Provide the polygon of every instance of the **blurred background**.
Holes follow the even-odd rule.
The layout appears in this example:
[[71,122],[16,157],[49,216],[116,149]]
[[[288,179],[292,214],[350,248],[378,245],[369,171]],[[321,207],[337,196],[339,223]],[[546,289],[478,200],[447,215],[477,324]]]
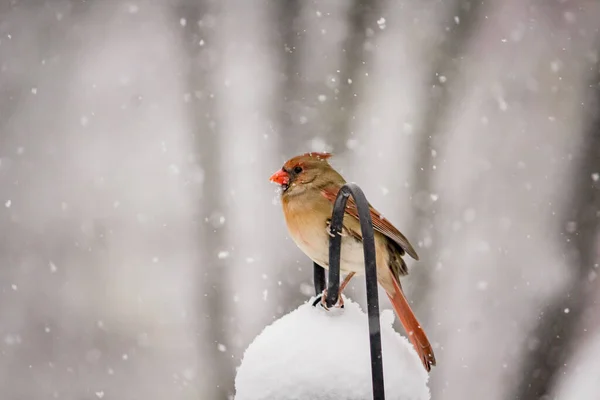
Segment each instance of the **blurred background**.
[[[332,165],[363,188],[371,202],[414,242],[422,261],[409,263],[410,274],[402,283],[435,348],[438,364],[429,378],[433,399],[598,399],[600,360],[600,3],[595,0],[405,0],[252,1],[234,0],[70,0],[1,0],[0,7],[0,391],[2,399],[233,399],[235,371],[247,346],[266,325],[302,304],[313,294],[312,265],[288,237],[275,187],[267,178],[291,156],[308,151],[333,151]],[[355,278],[347,295],[364,304],[364,279]]]

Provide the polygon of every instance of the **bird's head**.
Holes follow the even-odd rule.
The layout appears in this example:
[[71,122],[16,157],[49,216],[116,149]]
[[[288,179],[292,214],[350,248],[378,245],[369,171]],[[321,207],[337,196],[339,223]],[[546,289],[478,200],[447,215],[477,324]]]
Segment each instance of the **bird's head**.
[[276,172],[270,177],[270,181],[281,185],[282,191],[282,196],[294,196],[302,193],[309,189],[319,187],[326,184],[330,181],[340,181],[341,177],[331,166],[327,160],[332,156],[330,153],[318,152],[311,152],[300,155],[294,157],[285,162],[282,168]]

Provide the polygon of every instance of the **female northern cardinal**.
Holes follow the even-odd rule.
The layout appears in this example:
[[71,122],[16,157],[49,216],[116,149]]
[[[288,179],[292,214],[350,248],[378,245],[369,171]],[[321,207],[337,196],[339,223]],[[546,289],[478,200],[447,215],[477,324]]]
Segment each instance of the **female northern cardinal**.
[[[297,156],[287,161],[282,168],[271,176],[270,181],[281,185],[282,191],[281,196],[284,215],[290,235],[299,248],[318,265],[328,269],[329,255],[329,224],[333,209],[333,204],[340,189],[346,182],[342,176],[330,166],[327,160],[332,154],[312,152]],[[425,333],[416,318],[401,288],[399,277],[408,273],[407,266],[402,258],[406,253],[418,261],[418,256],[406,237],[401,233],[376,210],[369,206],[375,232],[376,261],[378,281],[385,290],[408,336],[428,372],[436,362],[432,348]],[[354,274],[364,272],[364,260],[361,231],[355,202],[349,197],[343,221],[340,270],[349,274],[340,289],[340,300],[343,287]]]

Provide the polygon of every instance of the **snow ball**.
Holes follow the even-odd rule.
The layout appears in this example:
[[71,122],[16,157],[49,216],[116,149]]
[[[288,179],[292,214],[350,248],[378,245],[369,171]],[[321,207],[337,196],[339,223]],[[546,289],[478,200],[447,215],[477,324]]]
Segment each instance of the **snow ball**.
[[569,23],[574,23],[576,20],[576,16],[573,12],[567,11],[568,12],[564,12],[563,16],[564,16],[565,21]]
[[509,108],[508,107],[506,100],[502,98],[499,98],[498,101],[498,106],[501,111],[505,111]]
[[314,290],[314,288],[312,284],[305,283],[301,283],[299,289],[301,294],[305,296],[310,296],[313,294]]
[[169,170],[172,175],[179,175],[180,173],[180,169],[176,164],[173,164],[169,165]]
[[220,211],[213,211],[209,217],[208,216],[207,220],[212,226],[212,227],[216,229],[221,227],[225,224],[226,220],[225,215]]
[[316,152],[323,151],[331,151],[332,147],[323,139],[319,137],[314,137],[310,142],[309,148],[310,146],[311,151],[318,151]]
[[[288,400],[322,400],[367,399],[372,398],[369,340],[367,316],[355,302],[345,298],[345,308],[334,312],[312,306],[313,299],[268,326],[255,339],[246,350],[235,380],[236,400],[265,400],[269,399]],[[411,344],[392,329],[394,314],[388,310],[381,313],[381,329],[386,400],[425,400],[431,398],[427,386],[428,376]]]
[[224,250],[223,251],[219,251],[218,255],[217,255],[219,259],[225,259],[229,257],[229,252]]
[[183,370],[182,374],[185,379],[189,381],[193,380],[196,374],[195,373],[194,369],[190,368],[187,368]]
[[57,267],[51,260],[49,263],[49,268],[52,273],[55,273],[57,271]]
[[359,141],[355,139],[348,139],[346,145],[347,148],[351,150],[353,150],[359,147]]
[[433,240],[431,236],[427,236],[423,239],[422,244],[422,246],[425,248],[429,248],[432,246],[433,242]]

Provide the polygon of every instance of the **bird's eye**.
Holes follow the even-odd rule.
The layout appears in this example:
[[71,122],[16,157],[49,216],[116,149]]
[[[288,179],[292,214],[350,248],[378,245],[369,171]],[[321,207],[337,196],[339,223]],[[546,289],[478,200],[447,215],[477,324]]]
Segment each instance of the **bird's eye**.
[[297,165],[294,169],[294,173],[298,174],[302,172],[303,171],[302,167],[298,166]]

